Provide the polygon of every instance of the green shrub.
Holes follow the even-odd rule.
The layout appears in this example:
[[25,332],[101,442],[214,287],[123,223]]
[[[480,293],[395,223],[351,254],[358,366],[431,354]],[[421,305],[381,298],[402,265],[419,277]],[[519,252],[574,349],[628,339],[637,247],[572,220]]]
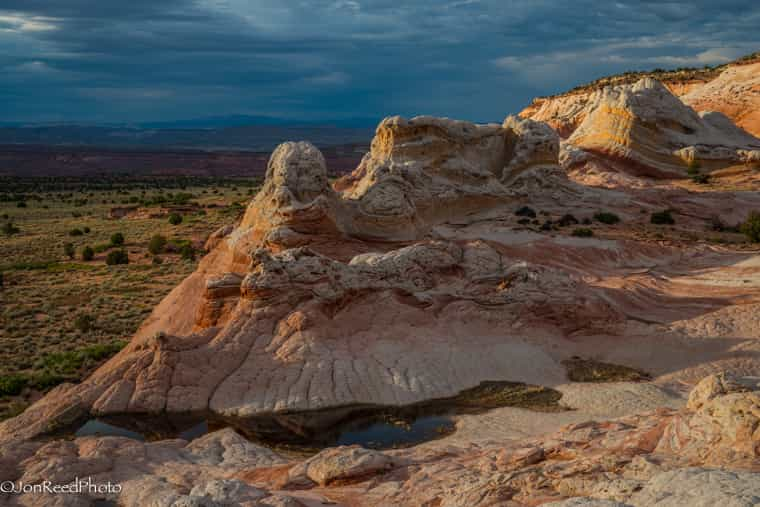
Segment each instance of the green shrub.
[[148,251],[152,254],[156,255],[162,253],[167,243],[166,238],[161,235],[154,235],[149,242],[148,247]]
[[115,246],[110,243],[99,243],[101,244],[96,244],[93,248],[94,252],[97,253],[102,253],[114,247]]
[[659,212],[652,213],[650,220],[651,224],[666,225],[671,225],[675,224],[675,220],[671,214],[671,210],[667,209]]
[[571,214],[565,214],[559,219],[558,224],[561,227],[565,227],[571,225],[575,225],[579,223],[576,217],[575,217]]
[[532,218],[536,218],[536,211],[531,208],[527,206],[523,206],[515,211],[515,215],[520,216]]
[[123,245],[125,240],[124,235],[120,232],[115,232],[117,233],[112,234],[110,238],[110,243],[115,246],[119,246]]
[[28,382],[25,377],[17,374],[12,374],[10,375],[6,375],[0,376],[0,396],[14,396],[19,395]]
[[601,223],[609,225],[613,225],[620,222],[620,218],[616,214],[608,212],[599,212],[594,215],[594,219]]
[[75,319],[74,323],[74,327],[81,332],[85,333],[91,330],[94,321],[93,317],[87,314],[79,314]]
[[195,258],[195,250],[190,244],[186,244],[181,247],[180,252],[181,258],[187,260],[194,260]]
[[77,228],[76,228],[69,231],[69,236],[75,237],[77,236],[81,236],[83,235],[83,231]]
[[577,228],[572,231],[572,236],[579,237],[592,237],[594,234],[592,229],[588,228]]
[[710,181],[710,175],[708,174],[698,173],[691,176],[691,180],[696,183],[699,184],[708,184]]
[[756,211],[752,211],[749,215],[745,222],[741,225],[740,230],[751,242],[756,243],[760,242],[760,212]]
[[117,250],[113,250],[109,252],[106,258],[106,265],[113,265],[128,264],[129,260],[127,252],[122,249]]
[[183,219],[181,215],[177,213],[173,213],[169,215],[169,219],[168,220],[171,225],[178,225],[182,223]]
[[45,371],[41,373],[32,375],[29,379],[28,382],[29,387],[36,389],[40,391],[45,391],[62,383],[67,380],[64,376]]
[[17,207],[20,208],[26,208],[27,206],[26,202],[24,201],[20,201],[17,203]]
[[3,225],[2,229],[3,233],[9,236],[16,234],[20,232],[20,229],[14,226],[11,222],[8,222]]
[[160,256],[156,255],[157,256],[153,256],[152,260],[152,264],[155,265],[159,265],[163,264],[163,260]]
[[125,342],[121,341],[117,341],[107,344],[98,344],[92,345],[79,349],[62,352],[45,354],[40,360],[37,365],[52,377],[70,375],[76,373],[83,367],[96,365],[98,362],[110,357],[116,353],[124,347]]
[[69,257],[70,259],[74,259],[75,255],[75,249],[73,244],[71,243],[65,243],[64,246],[64,251],[65,255]]
[[84,228],[83,226],[83,231],[85,234],[89,234],[91,231],[90,227],[85,226]]
[[85,246],[82,251],[81,257],[82,256],[82,261],[91,261],[94,257],[94,249],[89,246]]

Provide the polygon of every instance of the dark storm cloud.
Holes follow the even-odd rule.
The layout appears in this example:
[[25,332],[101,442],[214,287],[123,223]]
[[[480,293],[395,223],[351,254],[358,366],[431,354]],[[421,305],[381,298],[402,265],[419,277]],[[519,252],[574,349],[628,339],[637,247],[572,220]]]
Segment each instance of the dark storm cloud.
[[3,0],[0,7],[0,120],[65,120],[130,121],[184,118],[236,113],[263,114],[309,119],[425,113],[494,121],[523,107],[533,96],[558,91],[608,73],[643,68],[715,64],[760,48],[760,6],[756,1],[684,2],[621,0],[617,2],[542,0],[420,0],[403,2],[380,0],[66,0]]

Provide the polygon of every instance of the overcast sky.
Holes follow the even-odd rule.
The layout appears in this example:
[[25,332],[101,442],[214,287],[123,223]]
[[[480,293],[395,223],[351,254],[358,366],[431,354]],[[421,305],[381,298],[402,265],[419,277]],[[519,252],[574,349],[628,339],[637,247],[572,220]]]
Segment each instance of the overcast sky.
[[687,1],[491,0],[0,0],[0,121],[71,121],[120,122],[184,119],[233,114],[269,115],[304,120],[431,114],[480,121],[498,121],[528,104],[533,96],[557,92],[610,73],[658,67],[698,66],[720,63],[760,48],[760,0]]

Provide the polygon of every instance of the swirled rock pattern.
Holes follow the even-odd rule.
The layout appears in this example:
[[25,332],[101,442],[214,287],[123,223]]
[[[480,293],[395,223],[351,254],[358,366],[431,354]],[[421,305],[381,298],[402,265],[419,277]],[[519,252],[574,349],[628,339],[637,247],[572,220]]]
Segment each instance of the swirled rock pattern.
[[[724,485],[709,498],[722,504],[727,497],[752,499],[751,479],[758,469],[758,391],[750,376],[760,376],[760,263],[751,245],[710,244],[693,239],[718,220],[734,223],[760,207],[759,193],[656,188],[633,174],[605,184],[588,184],[559,165],[559,138],[546,124],[513,118],[488,126],[431,117],[381,121],[369,153],[353,173],[331,184],[323,156],[309,142],[284,143],[271,155],[266,180],[239,223],[213,233],[197,270],[160,303],[126,347],[79,385],[60,385],[17,417],[0,423],[2,479],[32,481],[49,475],[63,482],[80,473],[124,482],[121,505],[315,505],[329,501],[344,505],[417,505],[440,506],[535,505],[579,496],[578,502],[641,505],[693,500],[695,495],[660,477],[682,477],[687,484],[708,478]],[[146,443],[119,438],[48,439],[54,430],[91,416],[208,412],[221,419],[363,404],[402,405],[451,396],[494,379],[555,387],[569,411],[545,414],[510,408],[458,418],[456,434],[412,449],[381,452],[351,447],[325,450],[308,460],[288,458],[247,441],[229,429],[188,443],[180,439]],[[675,172],[689,149],[716,163],[741,156],[736,129],[721,117],[695,114],[654,81],[599,92],[582,125],[571,135],[578,159],[634,162],[654,175]],[[575,356],[646,370],[653,382],[579,385],[568,381],[563,361]],[[646,235],[650,213],[670,208],[685,240]],[[38,496],[12,498],[18,505],[45,505]],[[707,378],[686,398],[688,386],[724,370],[733,372]],[[93,497],[70,500],[87,506]]]
[[[754,506],[760,497],[760,400],[757,379],[735,378],[723,373],[704,379],[690,396],[693,400],[710,391],[713,397],[698,409],[660,409],[605,422],[588,421],[570,424],[548,435],[468,446],[450,446],[444,442],[410,449],[379,452],[355,446],[329,448],[307,459],[284,457],[249,442],[230,430],[217,431],[189,443],[183,440],[144,443],[120,437],[85,437],[69,441],[10,443],[3,445],[3,479],[31,484],[44,479],[63,484],[77,477],[92,477],[94,481],[120,483],[121,493],[83,493],[59,505],[91,505],[96,500],[116,501],[125,507],[153,505],[178,507],[187,505],[263,507],[277,505],[294,507],[329,504],[343,506],[393,505],[398,506],[437,505],[465,507],[549,505],[555,507],[576,507],[725,505]],[[11,498],[10,505],[39,506],[50,504],[44,494],[29,493]],[[715,384],[729,387],[715,391]]]

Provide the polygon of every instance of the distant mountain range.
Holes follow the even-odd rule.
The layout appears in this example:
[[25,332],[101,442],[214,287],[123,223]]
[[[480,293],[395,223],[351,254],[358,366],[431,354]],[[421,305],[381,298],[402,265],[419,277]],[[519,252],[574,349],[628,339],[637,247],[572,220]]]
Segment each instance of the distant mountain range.
[[247,151],[269,151],[279,143],[289,140],[308,140],[319,146],[368,143],[379,120],[364,118],[354,118],[323,122],[299,122],[287,119],[263,116],[231,115],[184,120],[148,122],[136,124],[38,123],[34,124],[9,122],[0,122],[0,145],[26,145],[98,147],[124,149],[194,149],[212,151],[226,150]]

